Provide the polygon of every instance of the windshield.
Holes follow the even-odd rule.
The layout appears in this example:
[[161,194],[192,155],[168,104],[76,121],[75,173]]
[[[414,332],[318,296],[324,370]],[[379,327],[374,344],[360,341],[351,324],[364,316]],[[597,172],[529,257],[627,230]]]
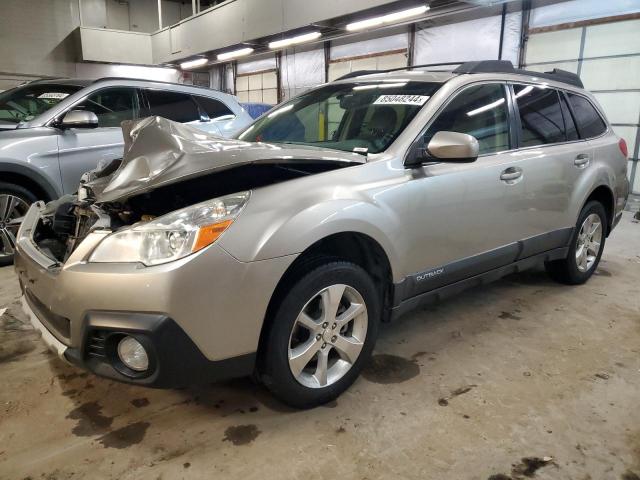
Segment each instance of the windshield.
[[24,121],[29,121],[48,110],[68,96],[82,89],[82,86],[46,84],[39,84],[15,88],[5,92],[0,93],[0,121],[4,121],[14,123],[18,123]]
[[358,82],[343,84],[331,84],[297,97],[263,116],[237,137],[242,140],[249,141],[308,145],[361,153],[377,153],[385,150],[406,127],[419,110],[440,87],[441,83],[412,82],[408,80],[392,80],[394,81]]

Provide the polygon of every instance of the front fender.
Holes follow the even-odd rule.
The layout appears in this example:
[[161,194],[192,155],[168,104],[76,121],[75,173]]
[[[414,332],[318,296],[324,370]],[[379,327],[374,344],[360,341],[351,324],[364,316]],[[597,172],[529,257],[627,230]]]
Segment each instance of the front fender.
[[266,214],[258,221],[258,215],[250,215],[230,228],[230,235],[225,235],[221,242],[221,246],[240,261],[257,261],[301,253],[318,241],[335,234],[349,232],[365,234],[378,242],[388,257],[394,280],[398,281],[399,261],[398,252],[402,242],[393,234],[401,231],[399,219],[394,213],[380,205],[361,199],[332,199],[320,203],[304,206],[282,219],[271,218]]
[[[59,178],[59,169],[57,165],[44,165],[39,170],[26,163],[20,163],[0,158],[0,171],[23,177],[34,183],[51,199],[59,198],[63,193],[57,182]],[[0,174],[0,179],[2,179],[1,173]]]

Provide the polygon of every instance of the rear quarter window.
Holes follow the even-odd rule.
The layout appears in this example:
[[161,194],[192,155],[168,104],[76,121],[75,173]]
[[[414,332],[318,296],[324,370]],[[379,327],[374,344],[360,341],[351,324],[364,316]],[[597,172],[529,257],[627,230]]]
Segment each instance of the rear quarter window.
[[579,95],[567,93],[570,105],[571,105],[580,137],[584,139],[596,137],[601,135],[606,131],[607,127],[605,122],[595,108],[588,99]]
[[195,96],[193,97],[200,106],[206,113],[211,120],[219,119],[220,117],[233,116],[235,115],[224,103],[219,100],[212,98],[201,96]]

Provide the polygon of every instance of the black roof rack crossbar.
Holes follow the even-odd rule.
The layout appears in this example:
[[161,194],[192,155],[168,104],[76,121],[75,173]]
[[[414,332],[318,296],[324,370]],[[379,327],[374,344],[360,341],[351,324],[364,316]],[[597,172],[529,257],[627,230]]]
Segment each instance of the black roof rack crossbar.
[[452,70],[452,73],[457,74],[492,73],[507,73],[525,75],[538,77],[569,84],[576,86],[580,88],[585,88],[579,76],[574,73],[559,69],[554,69],[549,72],[537,72],[514,68],[513,64],[507,60],[485,60],[483,61],[451,62],[424,64],[381,70],[364,70],[351,72],[340,77],[335,80],[341,80],[363,75],[398,71],[441,66],[449,66],[458,65],[458,67]]
[[512,63],[507,60],[486,60],[482,61],[477,61],[465,62],[455,69],[454,68],[453,73],[465,74],[476,73],[513,73],[515,69]]

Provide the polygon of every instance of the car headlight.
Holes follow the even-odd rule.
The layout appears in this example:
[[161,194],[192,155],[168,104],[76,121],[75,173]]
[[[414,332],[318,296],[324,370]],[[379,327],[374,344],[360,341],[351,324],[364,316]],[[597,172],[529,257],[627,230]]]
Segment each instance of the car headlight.
[[89,258],[89,262],[140,262],[148,266],[170,262],[182,258],[211,244],[232,224],[248,200],[250,192],[246,191],[210,200],[175,211],[146,223],[130,227],[107,236],[95,249]]

